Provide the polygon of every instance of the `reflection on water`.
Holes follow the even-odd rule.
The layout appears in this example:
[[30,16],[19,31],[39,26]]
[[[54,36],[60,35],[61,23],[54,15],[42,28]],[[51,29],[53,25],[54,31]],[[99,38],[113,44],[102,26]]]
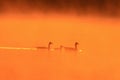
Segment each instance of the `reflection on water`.
[[[57,51],[58,52],[50,52],[42,50],[37,51],[33,51],[15,50],[0,50],[0,76],[1,74],[0,79],[3,80],[34,80],[32,79],[41,80],[102,80],[100,79],[107,80],[119,80],[120,78],[117,76],[120,71],[118,67],[117,67],[120,64],[114,62],[116,61],[115,57],[106,57],[102,55],[97,56],[88,54],[80,54],[72,52],[66,52],[61,53]],[[115,65],[116,67],[114,67]]]

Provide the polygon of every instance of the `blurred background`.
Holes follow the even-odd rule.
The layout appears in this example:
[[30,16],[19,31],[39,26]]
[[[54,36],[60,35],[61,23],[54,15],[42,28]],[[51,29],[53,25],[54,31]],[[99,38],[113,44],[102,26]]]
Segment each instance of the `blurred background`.
[[77,14],[78,15],[82,15],[80,14],[86,15],[91,13],[94,14],[99,14],[103,16],[115,16],[113,17],[117,16],[118,17],[120,13],[120,1],[118,0],[1,0],[0,3],[0,12],[2,13],[7,11],[7,12],[11,11],[9,12],[17,12],[26,13],[30,13],[34,11],[38,11],[39,13],[39,11],[45,13],[53,12],[60,13],[68,13],[73,12]]
[[65,46],[73,47],[74,42],[78,41],[80,44],[80,48],[84,51],[79,54],[68,52],[62,54],[58,52],[48,53],[43,50],[36,51],[14,50],[0,50],[0,80],[34,80],[32,79],[39,80],[120,80],[120,52],[120,0],[0,0],[0,47],[28,47],[47,46],[49,41],[51,41],[54,43],[55,47],[59,47],[61,44]]

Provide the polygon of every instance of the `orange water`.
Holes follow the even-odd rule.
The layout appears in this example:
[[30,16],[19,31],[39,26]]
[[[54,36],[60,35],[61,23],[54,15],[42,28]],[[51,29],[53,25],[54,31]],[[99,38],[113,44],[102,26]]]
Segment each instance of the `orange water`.
[[55,15],[57,14],[43,15],[34,14],[32,15],[12,15],[14,14],[8,15],[7,14],[0,17],[0,46],[5,47],[5,46],[10,47],[30,47],[43,46],[47,46],[48,42],[52,41],[56,47],[62,44],[65,46],[70,46],[72,47],[75,41],[79,42],[81,46],[80,46],[83,51],[81,54],[77,54],[69,52],[63,53],[55,52],[49,53],[45,51],[33,51],[11,50],[0,50],[0,80],[34,80],[32,79],[39,80],[118,80],[120,79],[119,75],[120,71],[119,66],[120,68],[120,50],[119,52],[120,44],[120,20],[118,19],[88,16],[88,17],[69,15]]

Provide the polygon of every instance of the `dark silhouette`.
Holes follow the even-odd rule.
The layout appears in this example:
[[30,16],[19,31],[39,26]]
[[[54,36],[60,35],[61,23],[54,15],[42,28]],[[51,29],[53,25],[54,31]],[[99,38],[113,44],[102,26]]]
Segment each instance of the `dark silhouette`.
[[53,51],[56,50],[57,52],[57,50],[61,52],[64,51],[77,51],[77,52],[81,51],[78,46],[79,46],[79,43],[77,42],[75,42],[74,47],[66,47],[62,45],[61,44],[59,48],[55,48],[53,47],[53,43],[51,42],[49,42],[47,47],[35,47],[39,50],[40,49],[44,49],[49,51]]
[[75,42],[75,50],[79,50],[78,45],[79,47],[79,43],[77,42]]
[[49,51],[53,50],[52,46],[53,44],[54,43],[50,42],[48,43],[48,47],[35,47],[38,49],[47,49]]
[[63,50],[68,51],[79,51],[79,47],[78,49],[79,43],[77,42],[75,42],[74,47],[68,47],[60,46],[60,50],[63,51]]
[[53,50],[52,45],[54,44],[51,42],[50,41],[48,45],[48,49],[49,51]]

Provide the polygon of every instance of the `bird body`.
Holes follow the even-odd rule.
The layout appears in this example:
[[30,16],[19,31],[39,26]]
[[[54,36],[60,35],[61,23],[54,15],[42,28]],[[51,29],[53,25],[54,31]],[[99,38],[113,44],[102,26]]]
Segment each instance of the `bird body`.
[[36,47],[38,50],[43,49],[50,51],[57,51],[57,50],[62,52],[65,51],[70,51],[74,52],[72,51],[76,52],[80,52],[83,51],[79,49],[79,43],[77,42],[75,42],[74,47],[66,47],[62,45],[61,44],[59,48],[55,48],[54,49],[53,44],[54,43],[50,42],[48,43],[48,47]]
[[53,51],[54,50],[53,45],[52,41],[51,43],[50,41],[48,44],[48,47],[36,47],[38,50],[43,49],[47,49],[49,51]]

